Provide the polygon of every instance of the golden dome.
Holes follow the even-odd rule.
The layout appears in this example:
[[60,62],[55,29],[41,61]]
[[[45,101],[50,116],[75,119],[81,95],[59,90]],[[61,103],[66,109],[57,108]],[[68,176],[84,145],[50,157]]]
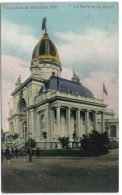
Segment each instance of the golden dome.
[[61,66],[61,62],[59,57],[57,49],[53,43],[48,36],[47,32],[46,34],[45,32],[42,38],[38,43],[35,48],[32,55],[31,63],[33,64],[33,62],[39,61],[41,63],[49,63],[54,64],[60,66]]

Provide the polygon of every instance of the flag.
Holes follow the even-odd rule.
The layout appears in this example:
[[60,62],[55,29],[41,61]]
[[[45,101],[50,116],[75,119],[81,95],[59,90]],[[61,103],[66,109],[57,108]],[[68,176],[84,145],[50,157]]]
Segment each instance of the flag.
[[108,94],[106,88],[103,82],[103,94],[104,92],[107,96]]

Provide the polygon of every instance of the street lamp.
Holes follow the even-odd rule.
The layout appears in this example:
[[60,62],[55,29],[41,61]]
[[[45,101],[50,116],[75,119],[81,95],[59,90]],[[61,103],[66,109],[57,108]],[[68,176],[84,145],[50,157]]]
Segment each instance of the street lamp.
[[47,132],[44,131],[42,134],[44,139],[45,139],[45,151],[46,149],[46,144]]

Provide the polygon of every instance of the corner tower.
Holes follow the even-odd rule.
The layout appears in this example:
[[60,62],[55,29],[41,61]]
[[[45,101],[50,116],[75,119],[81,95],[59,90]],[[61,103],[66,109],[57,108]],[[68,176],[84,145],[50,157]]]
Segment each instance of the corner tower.
[[57,76],[58,74],[59,78],[61,73],[62,68],[61,67],[61,63],[56,46],[54,44],[49,37],[46,31],[43,36],[35,47],[32,56],[30,70],[32,75],[39,77],[43,79],[47,79],[52,76],[52,73],[56,75]]

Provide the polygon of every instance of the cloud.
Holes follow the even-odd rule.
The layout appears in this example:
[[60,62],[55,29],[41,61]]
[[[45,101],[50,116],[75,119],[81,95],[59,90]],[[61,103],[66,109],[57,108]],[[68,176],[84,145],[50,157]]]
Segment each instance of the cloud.
[[16,24],[3,21],[2,24],[1,36],[1,40],[2,52],[7,49],[9,48],[9,52],[12,48],[12,50],[19,51],[31,56],[34,48],[38,41],[36,38],[30,35],[29,36],[29,31],[33,30],[25,27],[22,27]]
[[8,102],[10,102],[10,94],[13,90],[14,88],[14,84],[11,82],[10,82],[3,80],[2,83],[2,98],[1,96],[2,102],[2,127],[4,130],[8,130],[7,117],[8,117],[9,107]]
[[2,127],[5,131],[6,130],[8,129],[7,124],[7,119],[9,110],[8,105],[9,100],[10,102],[10,95],[13,90],[14,90],[15,86],[15,84],[14,84],[20,74],[22,75],[22,80],[24,80],[29,77],[30,73],[29,68],[27,68],[27,65],[28,63],[19,58],[12,56],[2,55],[1,61],[2,67]]
[[107,97],[104,93],[104,103],[107,104],[109,109],[113,109],[116,115],[117,118],[118,116],[118,108],[119,104],[118,100],[119,96],[118,91],[118,81],[114,82],[112,81],[114,76],[115,75],[107,72],[101,71],[95,71],[91,73],[91,78],[87,78],[81,81],[83,85],[87,87],[87,88],[91,90],[94,95],[94,97],[99,99],[103,99],[103,84],[104,82],[108,95]]
[[2,70],[2,77],[3,79],[8,81],[15,82],[15,81],[21,73],[22,76],[22,79],[26,79],[29,75],[30,73],[28,65],[28,63],[19,58],[12,56],[4,55],[3,54],[1,58]]
[[73,68],[80,73],[81,78],[89,77],[90,73],[96,70],[101,70],[118,74],[118,39],[117,34],[114,34],[110,35],[102,31],[92,29],[92,30],[87,31],[86,34],[80,35],[70,32],[66,34],[61,32],[55,33],[55,36],[57,36],[61,39],[67,41],[68,41],[68,43],[57,45],[59,55],[63,65],[68,68],[69,67]]
[[[113,73],[109,73],[104,71],[94,71],[90,73],[90,78],[86,78],[80,81],[82,84],[83,85],[89,89],[94,95],[95,98],[99,99],[103,99],[103,82],[105,85],[106,89],[108,93],[108,95],[107,97],[104,93],[104,103],[108,105],[107,108],[112,109],[113,109],[114,113],[116,114],[115,117],[118,117],[118,108],[119,104],[118,99],[119,99],[118,88],[118,80],[117,80],[113,82],[114,76],[114,74]],[[63,68],[62,70],[61,77],[70,80],[72,77],[72,71],[71,69]]]

